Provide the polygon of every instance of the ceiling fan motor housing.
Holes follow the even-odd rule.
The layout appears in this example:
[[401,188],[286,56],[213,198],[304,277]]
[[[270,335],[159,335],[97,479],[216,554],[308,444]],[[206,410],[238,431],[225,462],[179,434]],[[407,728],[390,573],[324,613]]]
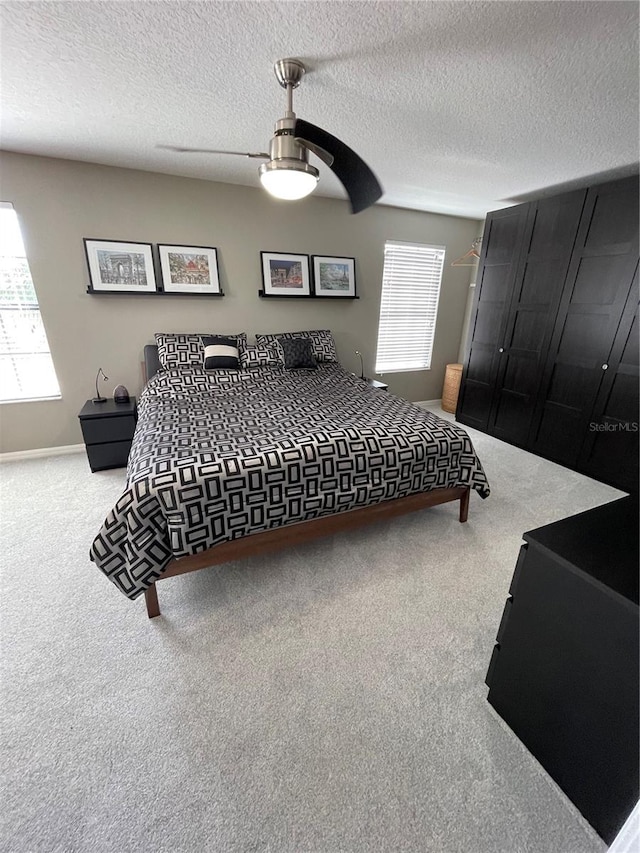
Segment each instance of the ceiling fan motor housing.
[[281,169],[291,169],[308,173],[318,180],[320,172],[308,162],[308,150],[295,139],[294,132],[296,116],[281,119],[275,124],[275,133],[270,142],[270,160],[259,168],[260,175]]
[[295,159],[300,160],[303,162],[308,162],[308,151],[293,137],[296,119],[295,117],[279,119],[275,126],[275,133],[270,143],[270,160]]

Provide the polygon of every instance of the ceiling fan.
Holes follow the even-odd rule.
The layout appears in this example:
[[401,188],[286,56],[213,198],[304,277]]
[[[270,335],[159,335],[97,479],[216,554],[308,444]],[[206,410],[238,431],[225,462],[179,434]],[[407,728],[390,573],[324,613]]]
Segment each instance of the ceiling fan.
[[382,189],[375,175],[363,160],[344,143],[324,130],[296,117],[293,111],[293,89],[299,85],[306,70],[304,64],[296,59],[288,58],[277,61],[274,66],[275,76],[282,87],[286,89],[287,101],[285,116],[276,122],[274,135],[270,142],[269,153],[250,153],[209,149],[196,149],[165,145],[157,147],[181,153],[197,153],[230,154],[269,161],[259,167],[260,180],[265,189],[277,198],[292,200],[305,197],[315,189],[319,178],[318,169],[308,163],[308,155],[310,151],[334,172],[343,185],[349,197],[353,214],[359,213],[376,202],[382,195]]

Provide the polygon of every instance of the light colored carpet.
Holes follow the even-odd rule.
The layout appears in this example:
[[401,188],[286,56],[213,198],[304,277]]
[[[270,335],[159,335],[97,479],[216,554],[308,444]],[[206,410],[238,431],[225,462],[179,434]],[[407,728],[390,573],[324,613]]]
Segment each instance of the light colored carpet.
[[250,851],[337,853],[408,851],[454,853],[601,853],[606,847],[486,702],[485,675],[523,531],[619,497],[615,490],[470,430],[494,492],[486,502],[473,495],[468,525],[457,523],[457,504],[441,507],[267,557],[248,560],[166,581],[158,587],[164,617],[148,622],[142,601],[128,602],[88,560],[88,546],[123,485],[123,470],[92,474],[83,455],[2,464],[2,656],[0,718],[2,730],[2,850],[15,852]]

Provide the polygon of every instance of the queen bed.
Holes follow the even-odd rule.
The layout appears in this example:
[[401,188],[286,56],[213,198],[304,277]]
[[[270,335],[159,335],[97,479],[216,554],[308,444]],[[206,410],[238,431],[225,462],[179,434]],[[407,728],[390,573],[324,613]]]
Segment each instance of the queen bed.
[[291,359],[283,358],[284,336],[257,336],[256,346],[247,345],[245,335],[232,336],[238,353],[237,368],[212,366],[225,360],[204,355],[231,347],[206,348],[214,336],[157,334],[157,348],[145,347],[147,382],[140,398],[138,421],[128,463],[126,489],[106,518],[90,549],[91,559],[130,600],[144,593],[149,617],[160,615],[156,586],[158,580],[441,503],[460,500],[460,521],[466,521],[470,489],[484,498],[490,493],[487,479],[465,430],[385,391],[375,389],[339,366],[330,332],[322,331],[287,333],[292,339],[312,341],[307,350],[315,367],[290,367]]

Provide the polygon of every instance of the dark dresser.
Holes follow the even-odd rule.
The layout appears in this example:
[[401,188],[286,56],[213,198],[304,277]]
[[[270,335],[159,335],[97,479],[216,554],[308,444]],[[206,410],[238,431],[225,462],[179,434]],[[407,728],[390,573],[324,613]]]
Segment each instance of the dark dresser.
[[611,843],[639,798],[639,708],[638,497],[628,497],[525,533],[487,675],[488,701],[607,843]]
[[101,403],[93,403],[90,399],[86,402],[79,414],[80,422],[90,467],[92,472],[113,468],[126,467],[137,420],[136,397],[131,397],[129,403],[116,403],[111,399]]

